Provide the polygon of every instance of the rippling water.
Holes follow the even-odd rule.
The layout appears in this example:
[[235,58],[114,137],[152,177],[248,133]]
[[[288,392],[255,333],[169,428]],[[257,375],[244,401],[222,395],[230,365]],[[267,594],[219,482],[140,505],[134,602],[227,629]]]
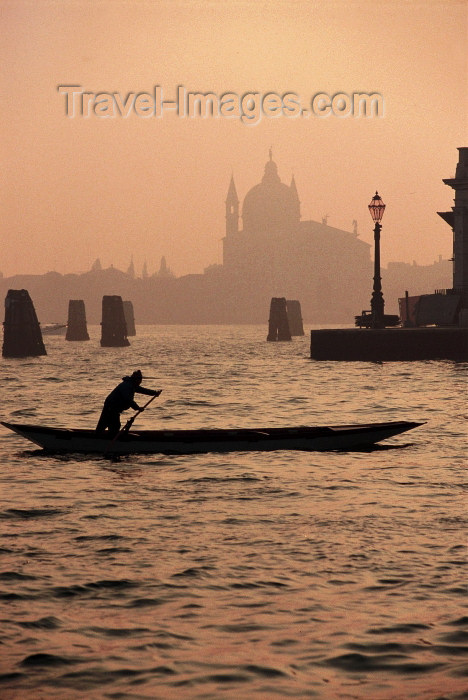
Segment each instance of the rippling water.
[[264,327],[140,327],[129,349],[100,349],[96,326],[88,343],[66,343],[62,337],[46,337],[47,357],[0,361],[3,392],[2,419],[75,427],[95,426],[103,399],[123,375],[139,367],[148,377],[145,385],[165,391],[138,419],[135,427],[260,427],[270,425],[329,424],[407,419],[428,421],[424,426],[387,442],[392,448],[360,453],[313,453],[289,452],[186,456],[133,456],[116,461],[78,456],[46,456],[3,428],[0,433],[0,698],[99,698],[371,698],[468,698],[468,612],[466,608],[466,417],[466,364],[439,362],[373,364],[310,362],[307,336],[289,343],[266,343]]

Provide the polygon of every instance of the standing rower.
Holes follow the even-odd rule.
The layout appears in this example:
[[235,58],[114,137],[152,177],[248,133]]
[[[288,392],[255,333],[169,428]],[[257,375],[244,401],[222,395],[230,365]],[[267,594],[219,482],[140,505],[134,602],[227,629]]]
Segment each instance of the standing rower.
[[135,392],[151,396],[159,396],[162,390],[153,390],[140,386],[143,378],[143,376],[140,370],[136,370],[129,376],[123,377],[122,382],[109,394],[105,400],[101,415],[96,428],[96,432],[103,432],[107,429],[111,435],[117,435],[120,430],[120,414],[127,409],[132,408],[137,411],[142,411],[145,409],[137,404],[134,399]]

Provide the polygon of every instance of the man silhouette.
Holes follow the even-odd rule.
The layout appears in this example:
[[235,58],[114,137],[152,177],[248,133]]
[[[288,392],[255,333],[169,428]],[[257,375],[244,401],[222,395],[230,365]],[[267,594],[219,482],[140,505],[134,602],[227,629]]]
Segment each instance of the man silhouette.
[[96,428],[96,432],[103,432],[107,429],[111,435],[116,435],[120,430],[120,414],[127,409],[132,408],[137,411],[145,410],[137,404],[134,399],[135,392],[151,396],[159,396],[162,390],[153,390],[140,386],[143,378],[143,376],[140,370],[136,370],[129,376],[122,377],[122,382],[105,398],[103,409]]

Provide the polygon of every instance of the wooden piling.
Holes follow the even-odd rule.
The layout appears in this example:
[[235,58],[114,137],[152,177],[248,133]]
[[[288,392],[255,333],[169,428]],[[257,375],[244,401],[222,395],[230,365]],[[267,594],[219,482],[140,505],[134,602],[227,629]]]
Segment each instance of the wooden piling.
[[123,301],[123,305],[124,313],[127,329],[127,336],[136,336],[135,322],[134,317],[134,312],[133,305],[131,301]]
[[65,339],[69,341],[82,341],[89,340],[89,336],[87,328],[85,305],[83,300],[69,300],[68,319],[66,336]]
[[9,289],[5,301],[5,314],[3,347],[2,351],[3,357],[15,358],[47,355],[43,341],[39,322],[31,299],[27,290],[13,290]]
[[287,310],[286,299],[284,298],[272,298],[270,306],[269,329],[268,332],[267,341],[291,341],[291,335],[289,325]]
[[291,336],[304,336],[303,320],[302,318],[300,301],[296,300],[287,300],[286,304],[287,308],[287,313],[289,325]]
[[122,300],[121,296],[114,295],[110,296],[103,296],[102,301],[101,339],[100,343],[102,347],[121,347],[130,345],[127,336],[127,331]]

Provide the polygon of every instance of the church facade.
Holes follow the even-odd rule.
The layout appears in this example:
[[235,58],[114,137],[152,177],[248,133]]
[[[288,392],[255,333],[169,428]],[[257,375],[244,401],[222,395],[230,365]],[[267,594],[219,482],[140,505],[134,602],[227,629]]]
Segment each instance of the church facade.
[[223,241],[223,274],[232,283],[242,280],[258,303],[267,304],[272,296],[284,296],[289,299],[298,299],[301,303],[304,319],[313,323],[315,319],[335,321],[348,316],[351,322],[355,314],[368,307],[372,284],[372,267],[369,244],[359,240],[356,231],[350,232],[329,226],[325,219],[321,222],[301,219],[300,202],[294,176],[289,186],[282,182],[270,151],[261,182],[250,189],[244,198],[241,210],[233,176],[230,182],[226,199],[226,229]]

